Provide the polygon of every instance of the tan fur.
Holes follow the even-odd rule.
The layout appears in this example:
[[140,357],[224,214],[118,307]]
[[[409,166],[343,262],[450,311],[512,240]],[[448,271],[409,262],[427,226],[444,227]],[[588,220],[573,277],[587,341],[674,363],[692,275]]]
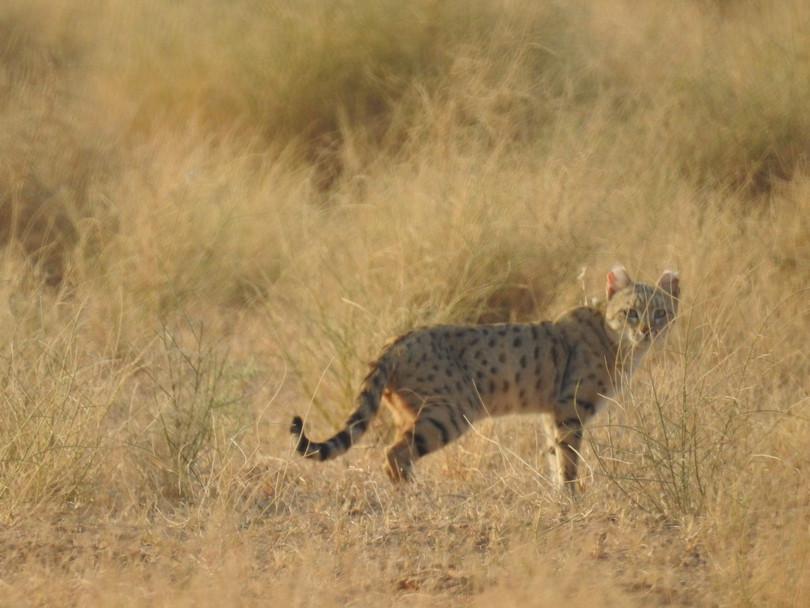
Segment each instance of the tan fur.
[[463,326],[442,325],[416,329],[386,344],[363,383],[356,408],[344,429],[324,443],[311,442],[303,432],[303,421],[296,417],[290,430],[299,437],[298,452],[324,461],[344,453],[363,434],[383,399],[392,412],[399,430],[396,441],[387,451],[386,471],[393,481],[410,479],[414,461],[456,439],[481,417],[529,412],[546,414],[548,431],[554,443],[550,454],[559,482],[573,488],[584,426],[621,382],[630,375],[656,336],[665,331],[677,313],[679,289],[677,274],[666,271],[655,286],[633,282],[623,267],[617,266],[608,273],[605,308],[579,307],[568,311],[552,322]]

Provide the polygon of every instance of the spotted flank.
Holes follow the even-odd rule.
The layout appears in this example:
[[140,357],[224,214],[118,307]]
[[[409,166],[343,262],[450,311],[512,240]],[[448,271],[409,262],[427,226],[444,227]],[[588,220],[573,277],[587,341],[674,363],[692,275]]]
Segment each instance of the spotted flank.
[[522,324],[442,325],[416,329],[387,343],[362,383],[353,411],[340,431],[324,442],[314,442],[305,435],[303,418],[295,415],[289,431],[297,438],[296,452],[308,458],[324,461],[344,454],[366,431],[384,400],[398,425],[398,435],[386,453],[386,470],[392,481],[410,480],[416,460],[445,446],[464,434],[472,423],[485,417],[522,413],[543,413],[551,445],[548,456],[558,482],[574,490],[584,425],[594,416],[620,384],[627,380],[653,342],[667,331],[676,316],[680,291],[678,274],[666,270],[655,285],[633,282],[623,266],[615,266],[607,275],[605,304],[602,308],[585,306],[569,310],[554,321]]

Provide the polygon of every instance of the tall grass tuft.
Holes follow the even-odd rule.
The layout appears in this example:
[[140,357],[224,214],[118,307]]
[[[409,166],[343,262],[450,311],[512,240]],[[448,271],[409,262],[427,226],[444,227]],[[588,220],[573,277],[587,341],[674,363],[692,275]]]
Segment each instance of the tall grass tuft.
[[209,490],[212,476],[219,461],[223,460],[233,434],[238,434],[239,407],[244,399],[233,381],[226,354],[213,338],[209,338],[204,331],[204,323],[187,320],[177,332],[164,325],[159,336],[161,358],[146,371],[150,385],[147,390],[152,397],[151,419],[146,428],[145,437],[137,441],[147,453],[147,471],[153,470],[156,474],[155,489],[171,497],[190,499]]

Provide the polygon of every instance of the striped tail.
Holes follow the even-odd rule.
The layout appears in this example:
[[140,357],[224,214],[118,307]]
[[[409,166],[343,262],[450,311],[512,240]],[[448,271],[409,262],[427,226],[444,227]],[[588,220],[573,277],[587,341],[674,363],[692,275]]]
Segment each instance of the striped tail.
[[359,394],[356,400],[357,404],[355,411],[351,414],[342,430],[324,442],[313,442],[305,434],[303,428],[303,419],[299,416],[294,417],[289,431],[298,438],[296,451],[305,457],[325,461],[344,454],[365,432],[378,411],[382,394],[390,376],[389,365],[383,356],[371,365],[371,370],[364,380]]

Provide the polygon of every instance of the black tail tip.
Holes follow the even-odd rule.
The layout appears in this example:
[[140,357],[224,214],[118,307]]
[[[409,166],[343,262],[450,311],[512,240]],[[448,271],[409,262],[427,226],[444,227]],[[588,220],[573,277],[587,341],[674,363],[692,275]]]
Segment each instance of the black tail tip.
[[297,437],[296,451],[300,454],[308,458],[319,458],[323,460],[326,453],[321,444],[314,444],[305,436],[303,429],[303,419],[299,416],[295,416],[292,421],[290,428],[290,433]]
[[302,435],[303,431],[303,419],[299,416],[295,416],[292,421],[290,429],[290,433],[296,435]]

